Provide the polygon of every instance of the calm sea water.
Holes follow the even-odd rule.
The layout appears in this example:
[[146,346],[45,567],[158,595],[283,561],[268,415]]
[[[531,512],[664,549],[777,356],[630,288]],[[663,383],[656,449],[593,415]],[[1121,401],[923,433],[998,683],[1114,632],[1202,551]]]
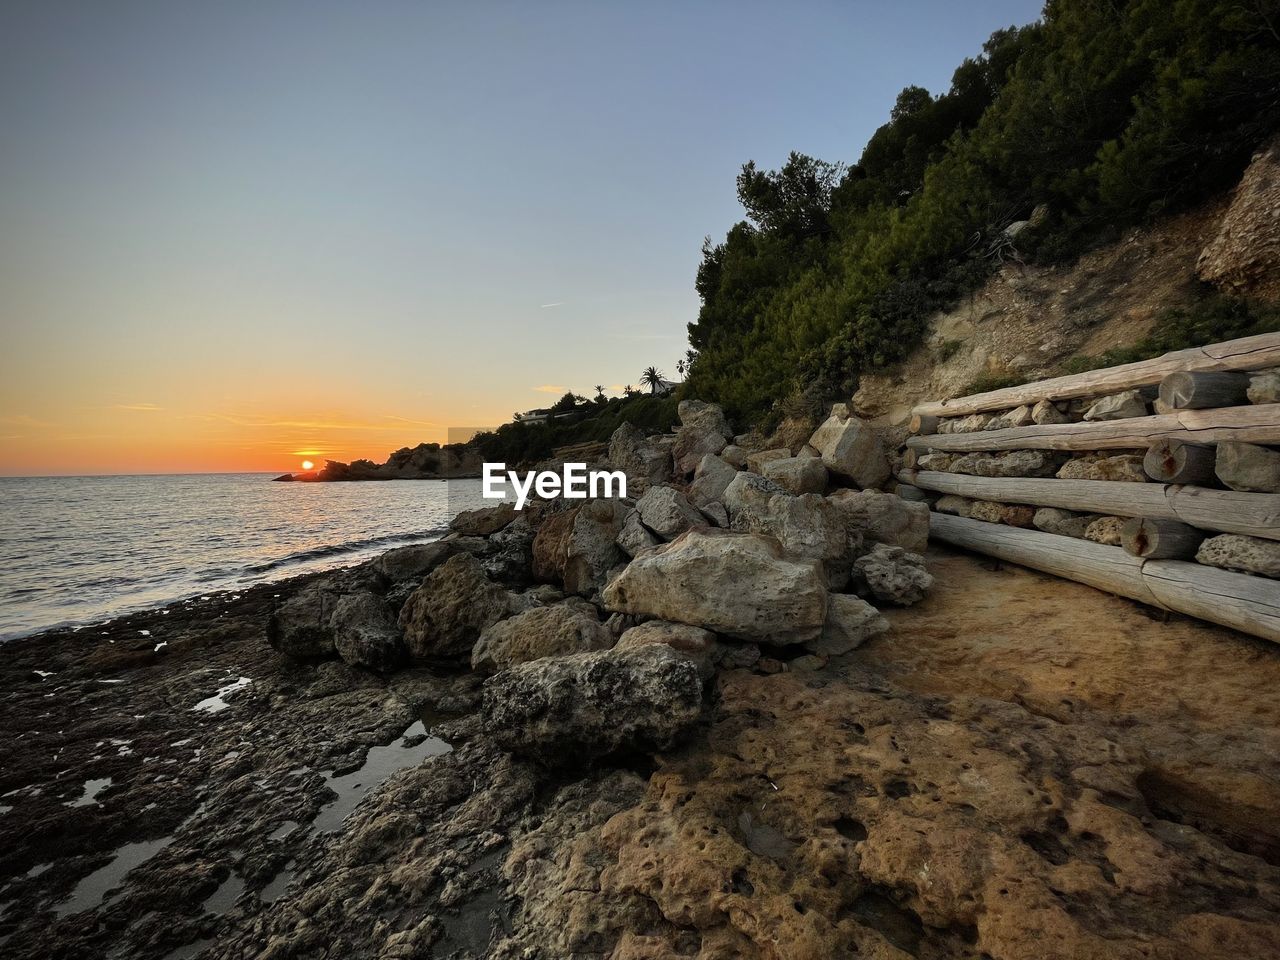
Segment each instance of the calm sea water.
[[167,476],[0,478],[0,641],[60,625],[89,623],[185,598],[354,563],[394,547],[440,537],[453,513],[482,504],[479,480],[342,483],[274,483],[264,474]]

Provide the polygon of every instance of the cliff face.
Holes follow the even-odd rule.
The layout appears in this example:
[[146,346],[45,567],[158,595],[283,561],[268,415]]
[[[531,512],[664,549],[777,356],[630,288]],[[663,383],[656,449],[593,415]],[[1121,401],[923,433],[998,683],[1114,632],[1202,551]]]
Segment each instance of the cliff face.
[[1195,302],[1204,292],[1196,276],[1197,258],[1218,232],[1227,203],[1221,199],[1143,230],[1133,230],[1118,242],[1095,250],[1068,266],[1029,265],[1012,262],[954,309],[934,316],[926,343],[895,371],[864,375],[853,401],[857,414],[892,424],[904,419],[915,402],[963,394],[974,381],[1015,376],[1027,380],[1057,375],[1067,359],[1080,354],[1096,355],[1115,347],[1131,345],[1150,333],[1161,311]]
[[1016,377],[1024,382],[1062,374],[1064,362],[1077,355],[1095,356],[1115,347],[1129,347],[1151,333],[1164,310],[1193,306],[1211,290],[1267,303],[1280,301],[1280,232],[1277,227],[1280,204],[1280,143],[1279,139],[1255,156],[1236,189],[1191,211],[1130,232],[1117,242],[1098,248],[1069,265],[1029,265],[1013,260],[956,308],[934,316],[926,342],[902,366],[885,373],[864,375],[853,401],[855,413],[888,424],[901,423],[914,403],[974,392],[976,381]]
[[478,450],[464,445],[441,445],[437,443],[424,443],[412,448],[401,448],[390,455],[385,463],[380,464],[366,459],[356,460],[349,464],[329,459],[321,470],[296,474],[286,474],[274,479],[282,481],[318,482],[411,479],[442,479],[480,476],[483,458]]

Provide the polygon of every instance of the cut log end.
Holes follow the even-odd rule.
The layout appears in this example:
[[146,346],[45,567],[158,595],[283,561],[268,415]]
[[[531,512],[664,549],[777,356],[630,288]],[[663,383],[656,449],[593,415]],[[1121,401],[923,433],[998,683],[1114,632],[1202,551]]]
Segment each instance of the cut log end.
[[1143,467],[1148,476],[1159,482],[1182,484],[1209,485],[1216,483],[1215,468],[1215,447],[1208,445],[1194,444],[1175,438],[1160,438],[1150,445],[1144,458]]
[[1121,530],[1121,546],[1131,555],[1147,559],[1185,559],[1194,558],[1196,552],[1206,536],[1204,532],[1176,520],[1144,518],[1133,518],[1126,522]]
[[1233,406],[1248,402],[1247,392],[1251,381],[1247,374],[1233,372],[1179,371],[1170,374],[1161,381],[1159,389],[1159,399],[1171,409],[1201,409],[1224,406]]

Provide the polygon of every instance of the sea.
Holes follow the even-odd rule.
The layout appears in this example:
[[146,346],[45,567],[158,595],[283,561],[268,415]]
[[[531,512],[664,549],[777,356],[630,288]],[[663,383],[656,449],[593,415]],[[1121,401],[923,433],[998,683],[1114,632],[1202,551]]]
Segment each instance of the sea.
[[439,480],[327,483],[272,482],[272,474],[249,474],[0,478],[0,642],[56,627],[84,625],[218,591],[236,590],[313,571],[354,564],[392,548],[439,539],[458,510],[484,506],[480,480]]

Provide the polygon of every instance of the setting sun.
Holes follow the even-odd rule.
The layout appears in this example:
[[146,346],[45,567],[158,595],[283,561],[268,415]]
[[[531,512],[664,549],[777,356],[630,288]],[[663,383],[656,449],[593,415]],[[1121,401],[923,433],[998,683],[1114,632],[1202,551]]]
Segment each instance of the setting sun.
[[303,460],[301,464],[303,470],[312,470],[314,466],[313,462],[309,460]]

